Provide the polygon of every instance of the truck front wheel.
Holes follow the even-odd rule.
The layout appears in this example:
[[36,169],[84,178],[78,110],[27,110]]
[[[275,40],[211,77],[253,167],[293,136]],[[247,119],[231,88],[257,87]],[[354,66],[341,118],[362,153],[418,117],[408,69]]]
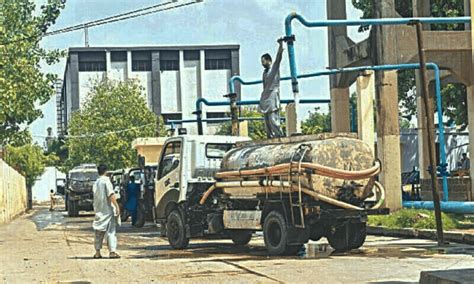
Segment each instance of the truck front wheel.
[[168,215],[167,220],[166,228],[167,236],[168,240],[171,246],[176,249],[184,249],[188,246],[189,242],[189,238],[186,237],[186,232],[183,219],[182,219],[181,215],[178,210],[174,210]]
[[68,216],[71,217],[78,217],[79,215],[78,205],[76,201],[74,201],[68,200]]
[[276,255],[295,254],[297,250],[302,246],[290,246],[287,244],[288,238],[288,229],[285,218],[279,211],[274,210],[269,213],[265,218],[263,231],[264,233],[264,240],[265,246],[270,255]]
[[252,237],[252,231],[242,230],[233,230],[229,233],[231,234],[231,238],[234,244],[240,246],[241,246],[245,245],[249,243]]

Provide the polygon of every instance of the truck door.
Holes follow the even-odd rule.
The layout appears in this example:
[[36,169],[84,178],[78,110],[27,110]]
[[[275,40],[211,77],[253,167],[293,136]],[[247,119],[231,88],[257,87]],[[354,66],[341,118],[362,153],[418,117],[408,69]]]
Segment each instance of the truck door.
[[179,187],[181,167],[181,141],[172,141],[167,143],[163,149],[161,157],[158,166],[155,182],[155,197],[157,218],[164,218],[165,210],[167,204],[172,201],[177,202],[179,198]]

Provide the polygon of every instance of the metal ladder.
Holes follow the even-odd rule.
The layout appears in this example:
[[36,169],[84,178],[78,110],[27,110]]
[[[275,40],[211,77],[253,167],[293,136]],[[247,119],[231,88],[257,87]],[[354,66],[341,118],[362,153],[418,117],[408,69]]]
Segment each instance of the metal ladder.
[[[300,171],[301,173],[301,164],[306,152],[311,148],[307,145],[301,144],[297,151],[293,154],[290,160],[290,165],[288,177],[288,181],[290,185],[289,195],[290,207],[291,216],[293,225],[297,228],[305,228],[304,214],[303,207],[302,197],[301,184],[301,179],[300,181],[301,176]],[[292,168],[292,164],[294,160],[294,156],[300,152],[302,152],[300,158],[298,162],[298,198],[297,203],[294,203],[292,194],[293,192],[293,186],[292,179],[293,173]],[[299,210],[300,220],[299,224],[296,223],[295,212],[295,208]]]

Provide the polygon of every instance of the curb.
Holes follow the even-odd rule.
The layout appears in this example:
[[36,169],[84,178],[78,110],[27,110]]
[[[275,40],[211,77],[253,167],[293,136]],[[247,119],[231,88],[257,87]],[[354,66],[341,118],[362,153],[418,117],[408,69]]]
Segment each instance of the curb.
[[[367,234],[371,235],[388,236],[396,237],[417,238],[436,240],[436,231],[428,229],[413,229],[409,228],[397,229],[391,229],[386,227],[376,226],[367,226]],[[474,245],[474,234],[471,234],[454,231],[444,231],[444,238],[446,241],[465,244]]]

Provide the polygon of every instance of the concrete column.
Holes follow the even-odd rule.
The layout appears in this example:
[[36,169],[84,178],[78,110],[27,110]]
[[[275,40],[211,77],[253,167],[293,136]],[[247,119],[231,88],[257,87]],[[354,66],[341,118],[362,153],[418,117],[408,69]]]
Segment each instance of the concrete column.
[[[464,15],[467,16],[471,16],[472,14],[472,5],[472,0],[464,0]],[[471,24],[467,23],[465,25],[465,30],[470,30],[471,28]]]
[[160,115],[162,111],[161,103],[161,83],[160,60],[160,53],[157,51],[153,51],[151,55],[152,63],[151,78],[152,76],[152,109],[155,114]]
[[291,136],[292,133],[296,133],[297,132],[296,113],[295,105],[296,104],[292,103],[287,105],[285,109],[286,123],[286,134],[288,137]]
[[240,122],[239,123],[239,136],[248,137],[249,137],[249,129],[248,131],[249,122],[247,121],[242,121]]
[[358,126],[358,132],[359,138],[368,144],[374,154],[375,154],[375,140],[374,117],[374,108],[373,104],[375,92],[375,76],[373,71],[366,71],[363,75],[358,77],[356,84],[357,88],[357,104]]
[[108,79],[112,79],[112,75],[111,74],[112,70],[111,63],[111,53],[110,51],[106,51],[106,78]]
[[377,138],[377,154],[382,163],[382,171],[380,175],[381,181],[386,189],[386,201],[385,205],[392,210],[396,210],[401,209],[401,203],[402,199],[401,192],[401,165],[400,144],[398,114],[398,96],[397,71],[390,71],[380,74],[377,89]]
[[[419,94],[422,89],[422,81],[419,72],[416,72],[416,82],[417,98],[416,100],[417,104],[418,138],[418,156],[420,175],[420,179],[429,179],[430,175],[427,170],[430,165],[429,159],[428,142],[428,136],[426,120],[426,113],[423,101]],[[431,95],[428,100],[432,101]]]
[[127,51],[127,70],[125,76],[126,80],[131,79],[132,73],[132,53],[131,51]]
[[[471,189],[472,196],[474,196],[474,181],[473,183],[474,177],[474,78],[471,77],[471,81],[469,86],[467,88],[467,94],[468,116],[468,121],[469,141],[470,141],[469,145],[470,167]],[[471,29],[471,43],[472,41],[471,50],[471,74],[474,74],[474,30]],[[474,6],[471,2],[470,9],[470,14],[474,16]]]
[[333,133],[346,132],[350,132],[350,101],[349,88],[333,88],[330,90],[331,96],[331,127]]
[[[431,15],[431,1],[429,0],[413,0],[412,4],[413,12],[413,17],[430,17]],[[431,29],[431,25],[429,24],[424,24],[423,27],[424,30],[429,30]]]
[[71,102],[70,100],[71,108],[71,115],[73,114],[72,113],[80,108],[80,99],[81,93],[80,95],[79,78],[79,67],[78,54],[73,52],[70,56],[70,61],[69,65],[70,69],[70,80]]

